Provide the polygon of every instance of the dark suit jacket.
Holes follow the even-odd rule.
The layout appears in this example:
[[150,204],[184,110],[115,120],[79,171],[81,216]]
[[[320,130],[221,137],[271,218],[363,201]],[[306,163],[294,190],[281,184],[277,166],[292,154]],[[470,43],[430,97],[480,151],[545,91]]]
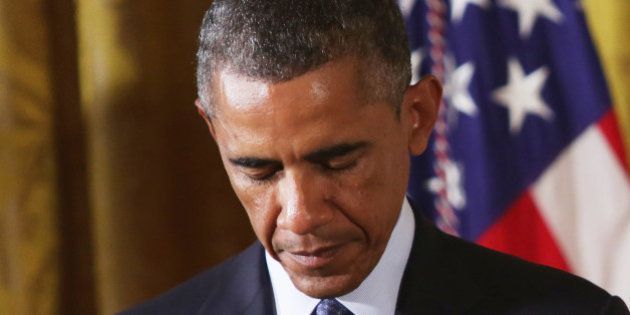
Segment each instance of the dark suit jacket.
[[[621,299],[610,295],[602,289],[583,279],[554,269],[529,263],[514,257],[495,252],[442,233],[421,217],[417,222],[413,246],[403,278],[398,299],[396,314],[572,314],[630,314]],[[257,242],[239,255],[199,275],[155,299],[122,314],[275,314],[273,292],[265,261],[263,247]]]

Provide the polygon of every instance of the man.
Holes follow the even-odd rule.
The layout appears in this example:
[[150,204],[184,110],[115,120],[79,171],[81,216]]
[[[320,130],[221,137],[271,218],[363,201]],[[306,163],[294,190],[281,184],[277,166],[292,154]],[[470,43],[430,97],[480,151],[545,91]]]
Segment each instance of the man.
[[129,314],[558,314],[629,314],[622,301],[583,279],[482,248],[443,234],[426,222],[405,197],[410,164],[409,156],[424,152],[439,108],[441,85],[430,76],[410,86],[409,54],[402,19],[393,0],[216,0],[206,14],[201,31],[198,58],[198,108],[216,142],[234,190],[246,210],[259,241],[234,258],[198,276],[158,298],[132,310]]

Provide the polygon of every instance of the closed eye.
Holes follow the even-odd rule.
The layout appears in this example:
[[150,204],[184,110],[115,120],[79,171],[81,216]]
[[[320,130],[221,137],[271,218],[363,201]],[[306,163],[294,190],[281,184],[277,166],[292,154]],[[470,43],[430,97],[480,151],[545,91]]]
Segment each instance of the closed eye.
[[267,181],[273,178],[275,174],[282,169],[282,165],[280,162],[268,159],[255,158],[249,157],[243,157],[241,158],[229,159],[230,163],[237,167],[243,175],[244,175],[250,180],[258,182]]
[[265,170],[258,170],[254,171],[244,170],[243,173],[250,179],[254,181],[268,181],[274,178],[275,176],[280,170],[279,168],[275,168],[277,169]]
[[357,165],[359,159],[369,146],[368,142],[358,142],[354,143],[344,143],[321,149],[311,153],[304,158],[312,163],[322,166],[321,167],[327,171],[343,171],[352,169],[353,167]]
[[358,162],[356,158],[352,157],[351,159],[336,160],[328,161],[325,163],[321,164],[324,169],[332,171],[338,171],[349,170],[356,166]]

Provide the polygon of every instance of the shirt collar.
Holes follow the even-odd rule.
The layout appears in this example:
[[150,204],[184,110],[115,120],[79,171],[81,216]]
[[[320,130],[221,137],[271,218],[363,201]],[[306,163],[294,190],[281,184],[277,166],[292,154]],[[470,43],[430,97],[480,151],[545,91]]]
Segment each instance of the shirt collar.
[[[397,221],[384,252],[376,266],[361,284],[354,290],[345,295],[335,298],[355,314],[367,315],[374,314],[394,314],[401,281],[412,246],[415,229],[415,221],[413,212],[406,198],[405,198]],[[266,260],[270,276],[278,315],[295,314],[310,314],[320,300],[307,296],[296,288],[279,262],[266,253]]]

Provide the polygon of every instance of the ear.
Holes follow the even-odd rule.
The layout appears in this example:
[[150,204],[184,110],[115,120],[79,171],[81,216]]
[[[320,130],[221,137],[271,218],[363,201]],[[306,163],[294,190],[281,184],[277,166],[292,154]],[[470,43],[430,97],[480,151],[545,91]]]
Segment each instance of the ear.
[[432,74],[424,77],[417,83],[409,86],[405,92],[401,109],[401,118],[405,124],[409,133],[408,142],[408,146],[409,150],[412,155],[420,155],[426,149],[430,135],[438,115],[442,94],[442,87],[439,81]]
[[198,114],[202,117],[208,127],[210,133],[212,137],[216,140],[215,132],[213,124],[211,119],[207,114],[203,105],[202,101],[198,98],[194,102],[197,109]]

